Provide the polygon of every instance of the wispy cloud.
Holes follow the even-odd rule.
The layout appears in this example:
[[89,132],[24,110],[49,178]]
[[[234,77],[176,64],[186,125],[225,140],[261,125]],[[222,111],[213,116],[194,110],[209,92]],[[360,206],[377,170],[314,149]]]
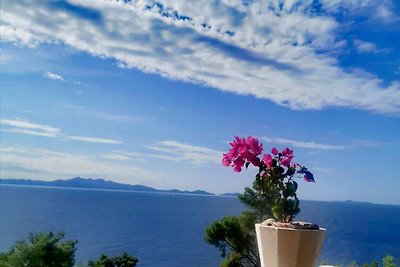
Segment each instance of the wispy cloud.
[[2,177],[14,178],[29,177],[35,179],[42,179],[69,178],[78,175],[86,177],[94,177],[112,179],[115,181],[133,184],[137,183],[148,184],[157,184],[157,177],[162,177],[153,171],[149,171],[140,167],[136,167],[131,164],[125,165],[98,159],[94,156],[89,156],[78,154],[63,153],[56,151],[44,149],[27,147],[2,147],[0,161],[2,168]]
[[49,132],[45,132],[32,130],[21,128],[13,128],[9,129],[2,129],[2,131],[7,132],[21,134],[35,136],[49,137],[52,138],[60,136],[53,133]]
[[386,144],[386,143],[378,141],[372,140],[354,140],[353,143],[353,147],[360,148],[360,147],[363,148],[379,147]]
[[[59,74],[51,72],[46,72],[42,75],[45,77],[49,79],[61,81],[68,82],[72,83],[76,85],[83,85],[80,81],[78,81],[71,79],[67,79]],[[75,93],[79,95],[80,95],[84,92],[81,90],[76,90]],[[86,86],[86,85],[83,86],[87,87]]]
[[120,144],[123,142],[121,141],[112,139],[100,138],[93,137],[77,136],[66,136],[67,139],[80,141],[83,142],[95,143],[110,144]]
[[104,154],[103,153],[102,158],[115,160],[126,161],[131,160],[135,160],[144,161],[144,158],[147,156],[144,154],[135,152],[123,151],[119,150],[115,150],[110,153]]
[[46,72],[44,75],[45,77],[50,79],[55,80],[65,81],[65,80],[61,75],[54,73],[50,72]]
[[358,39],[354,39],[353,42],[353,44],[358,53],[384,53],[390,51],[390,49],[384,49],[386,48],[379,49],[376,45],[375,43],[365,41]]
[[378,10],[381,18],[390,18],[393,13],[390,1],[379,1],[365,0],[359,1],[319,0],[323,12],[316,11],[313,1],[290,1],[280,4],[276,1],[250,1],[245,4],[240,1],[160,1],[156,4],[151,1],[134,1],[126,3],[122,1],[71,1],[69,5],[97,14],[96,18],[85,18],[54,5],[39,2],[33,5],[27,1],[6,1],[2,4],[1,29],[2,40],[30,45],[41,43],[62,43],[96,56],[112,58],[118,61],[120,66],[159,74],[168,78],[204,84],[223,91],[270,100],[280,105],[295,109],[319,109],[332,106],[362,109],[385,114],[400,114],[400,81],[387,83],[370,73],[361,73],[355,70],[341,68],[332,52],[342,47],[345,42],[338,33],[342,27],[338,12],[373,15],[374,8]]
[[204,165],[208,163],[220,163],[221,159],[222,152],[206,147],[200,146],[196,146],[191,144],[183,143],[176,141],[159,141],[154,144],[146,147],[153,151],[158,152],[158,154],[148,154],[149,157],[151,157],[174,161],[187,162],[197,165]]
[[311,149],[307,153],[311,155],[315,155],[317,150],[324,150],[331,151],[338,150],[336,151],[351,149],[370,148],[383,146],[383,145],[392,143],[394,142],[384,142],[373,140],[352,140],[346,145],[327,144],[314,142],[310,141],[288,139],[286,138],[279,138],[261,137],[260,139],[266,142],[278,144],[286,146],[293,146],[299,148],[304,148]]
[[59,137],[61,134],[60,129],[47,125],[32,123],[26,120],[20,119],[11,120],[9,119],[1,119],[0,124],[6,126],[11,126],[12,128],[7,130],[16,133],[31,135],[43,136],[48,137]]
[[400,18],[399,17],[393,10],[393,9],[390,5],[386,4],[382,4],[378,6],[375,12],[375,17],[385,22],[386,23],[392,23],[396,21],[399,21]]
[[375,44],[370,42],[363,41],[358,39],[353,40],[353,42],[356,49],[359,53],[366,53],[377,52],[378,50]]
[[100,118],[106,120],[117,122],[122,122],[126,123],[137,122],[144,120],[144,116],[135,116],[129,115],[115,114],[100,112],[94,112],[90,113],[89,111],[89,115],[91,115],[94,117]]
[[69,135],[62,133],[60,129],[52,126],[34,123],[28,121],[23,119],[1,119],[0,122],[1,126],[6,126],[6,128],[0,130],[7,132],[36,136],[39,136],[51,138],[56,138],[64,140],[73,140],[77,141],[93,143],[110,144],[121,144],[123,141],[113,139],[105,138],[94,137],[80,136]]
[[261,137],[260,139],[266,142],[279,144],[284,145],[291,145],[295,147],[301,148],[305,148],[319,150],[344,150],[348,148],[348,147],[340,145],[323,144],[314,142],[304,141],[293,140],[284,138],[277,138]]
[[383,0],[379,1],[373,0],[319,0],[322,4],[322,8],[331,13],[338,13],[344,11],[351,15],[359,15],[359,14],[373,18],[375,22],[392,23],[398,20],[398,17],[395,13],[393,4],[393,0]]
[[97,118],[115,122],[128,123],[135,123],[147,120],[150,118],[148,116],[138,115],[132,115],[118,114],[103,112],[96,110],[91,109],[83,106],[81,105],[67,104],[63,107],[74,110],[80,110],[78,111],[84,110],[84,114],[85,116]]

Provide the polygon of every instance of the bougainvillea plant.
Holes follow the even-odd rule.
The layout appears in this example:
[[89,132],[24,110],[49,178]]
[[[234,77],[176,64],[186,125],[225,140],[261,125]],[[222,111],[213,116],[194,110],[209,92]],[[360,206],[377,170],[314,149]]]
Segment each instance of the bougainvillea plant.
[[[240,197],[244,198],[244,202],[250,206],[259,210],[263,210],[281,222],[288,223],[292,222],[295,215],[299,213],[299,200],[296,193],[298,185],[294,178],[303,178],[307,182],[315,182],[313,174],[304,166],[293,162],[294,155],[292,149],[286,148],[279,152],[277,148],[273,147],[270,153],[262,155],[263,151],[263,146],[257,138],[249,136],[247,139],[243,138],[235,137],[234,141],[230,143],[231,147],[228,153],[223,154],[222,164],[225,166],[232,166],[235,172],[241,172],[243,167],[248,168],[250,164],[258,168],[258,172],[256,176],[253,185],[254,190],[247,188],[245,193]],[[251,196],[251,201],[246,201],[246,193]],[[265,207],[259,207],[261,203]]]

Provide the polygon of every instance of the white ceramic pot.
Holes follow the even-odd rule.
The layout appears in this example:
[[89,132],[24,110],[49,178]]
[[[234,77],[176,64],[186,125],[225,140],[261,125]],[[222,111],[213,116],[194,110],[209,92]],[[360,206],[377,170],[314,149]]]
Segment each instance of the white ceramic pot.
[[317,230],[295,229],[281,228],[260,224],[255,225],[261,263],[261,267],[312,267],[316,266],[317,261],[323,242],[326,230],[326,229],[321,228]]

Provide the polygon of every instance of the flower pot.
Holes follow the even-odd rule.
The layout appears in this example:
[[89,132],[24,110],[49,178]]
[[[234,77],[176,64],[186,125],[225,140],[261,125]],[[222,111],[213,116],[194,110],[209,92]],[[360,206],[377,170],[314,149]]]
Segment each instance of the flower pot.
[[298,229],[282,228],[260,224],[256,224],[255,226],[260,257],[261,267],[312,267],[316,265],[323,242],[326,230],[322,228],[318,230]]

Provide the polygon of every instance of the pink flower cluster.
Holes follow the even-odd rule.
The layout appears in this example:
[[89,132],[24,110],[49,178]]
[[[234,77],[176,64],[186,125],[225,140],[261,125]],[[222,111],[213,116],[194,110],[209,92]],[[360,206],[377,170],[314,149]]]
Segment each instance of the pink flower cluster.
[[[222,164],[225,166],[232,166],[235,172],[240,172],[245,163],[249,162],[255,166],[260,166],[260,160],[258,157],[263,151],[262,145],[257,138],[250,136],[247,139],[243,138],[235,137],[234,141],[230,143],[231,148],[227,154],[223,154]],[[291,162],[293,158],[293,152],[290,148],[286,148],[279,154],[278,150],[274,147],[271,151],[272,156],[269,154],[264,154],[262,158],[263,163],[269,168],[272,166],[274,158],[282,165],[286,167],[290,167],[294,168],[297,166]]]
[[[296,166],[297,165],[291,162],[294,157],[293,152],[292,150],[287,147],[282,151],[281,151],[280,155],[278,155],[278,151],[275,147],[271,149],[271,154],[274,155],[276,160],[280,162],[280,164],[286,167],[288,167],[295,168]],[[272,166],[273,160],[273,156],[272,156],[269,154],[264,154],[263,157],[263,161],[265,165],[269,168]]]
[[243,138],[235,137],[234,141],[230,143],[231,148],[227,154],[223,154],[222,164],[225,166],[232,166],[235,172],[240,172],[245,163],[249,162],[255,166],[260,166],[260,159],[257,157],[262,153],[263,149],[262,145],[257,138],[249,136],[247,139]]
[[[312,173],[308,171],[305,167],[294,163],[292,161],[294,157],[293,152],[290,148],[286,148],[280,152],[274,146],[269,154],[264,154],[261,160],[258,156],[262,154],[264,148],[257,138],[250,136],[247,139],[243,138],[235,137],[234,141],[230,143],[231,148],[227,154],[223,154],[222,164],[225,166],[232,166],[235,172],[241,172],[244,165],[250,163],[259,168],[261,161],[265,168],[269,169],[277,166],[295,169],[292,173],[304,174],[304,179],[308,182],[314,182],[314,178]],[[296,168],[300,166],[300,169]]]

